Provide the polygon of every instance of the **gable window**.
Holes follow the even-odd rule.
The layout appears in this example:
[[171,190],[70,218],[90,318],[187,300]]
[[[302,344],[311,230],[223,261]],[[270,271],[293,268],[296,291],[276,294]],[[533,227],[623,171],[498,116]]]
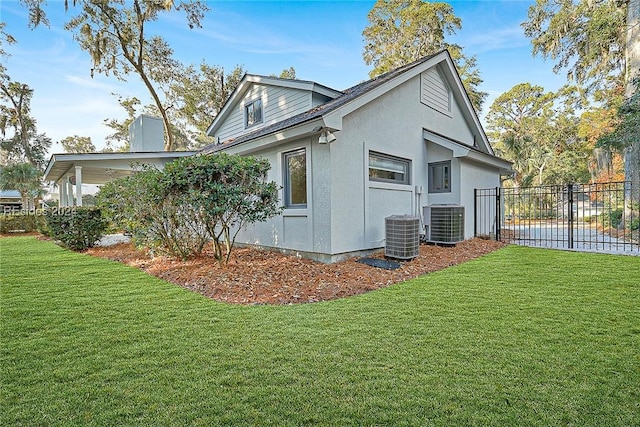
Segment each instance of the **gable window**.
[[307,187],[306,164],[306,153],[305,149],[294,150],[283,154],[284,172],[284,204],[286,208],[307,208]]
[[372,181],[377,181],[404,184],[410,184],[410,171],[411,161],[407,159],[392,156],[376,152],[370,151],[369,154],[369,179]]
[[257,99],[245,104],[244,108],[245,116],[245,127],[250,127],[263,122],[262,102],[261,99]]
[[451,172],[451,161],[444,161],[442,162],[430,163],[428,166],[428,189],[429,193],[438,193],[451,192],[451,184],[450,180]]

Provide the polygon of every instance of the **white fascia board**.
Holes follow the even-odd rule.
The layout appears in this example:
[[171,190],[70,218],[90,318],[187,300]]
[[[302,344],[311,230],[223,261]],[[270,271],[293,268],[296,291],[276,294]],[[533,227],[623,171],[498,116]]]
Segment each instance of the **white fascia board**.
[[254,75],[249,75],[246,81],[263,84],[307,91],[311,92],[315,92],[334,98],[341,95],[343,93],[312,81],[304,80],[280,79],[282,78]]
[[229,97],[221,110],[216,116],[211,124],[206,131],[206,135],[213,136],[220,126],[222,122],[236,104],[238,99],[242,97],[251,84],[264,84],[273,86],[277,86],[314,92],[334,98],[341,95],[343,93],[311,81],[301,80],[282,79],[278,78],[249,74],[245,74],[233,93]]
[[507,172],[512,171],[511,167],[512,163],[498,157],[475,150],[471,147],[459,142],[455,142],[426,130],[423,130],[423,138],[443,147],[452,150],[454,158],[462,158],[477,162],[497,168],[502,172]]
[[318,119],[308,122],[286,129],[249,141],[227,147],[222,146],[218,151],[223,151],[230,154],[247,155],[284,143],[288,141],[319,133],[313,130],[322,125],[322,121],[319,117]]
[[337,97],[343,95],[343,92],[335,90],[323,85],[317,83],[313,83],[312,90],[314,92],[332,98],[332,99]]
[[433,133],[423,128],[423,138],[452,151],[453,153],[453,157],[459,158],[460,157],[466,157],[473,148],[463,143],[457,143],[449,139]]
[[94,161],[101,160],[124,159],[146,159],[180,157],[190,156],[196,154],[196,151],[161,151],[157,152],[126,152],[104,153],[65,153],[52,155],[52,161]]
[[495,156],[475,151],[470,151],[470,152],[466,159],[477,162],[494,167],[500,170],[501,174],[507,174],[513,172],[512,163]]

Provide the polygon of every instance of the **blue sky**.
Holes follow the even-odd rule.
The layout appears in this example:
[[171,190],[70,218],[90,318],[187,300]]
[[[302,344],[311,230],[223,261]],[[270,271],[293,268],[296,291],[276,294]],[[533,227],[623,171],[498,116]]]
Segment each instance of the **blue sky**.
[[[239,64],[254,74],[278,74],[285,68],[294,67],[298,78],[315,81],[336,89],[344,89],[367,79],[370,68],[362,60],[363,44],[362,32],[367,24],[367,15],[375,1],[355,1],[212,1],[208,3],[210,8],[201,29],[189,30],[182,15],[172,14],[155,24],[152,30],[163,36],[174,50],[176,58],[185,63],[199,63],[203,61],[230,70]],[[44,132],[56,142],[70,135],[90,136],[98,148],[104,147],[104,137],[111,132],[103,123],[104,119],[126,117],[113,92],[125,96],[136,96],[148,103],[149,98],[137,75],[130,75],[126,83],[100,75],[90,78],[91,61],[87,53],[79,49],[71,34],[62,28],[74,9],[65,14],[62,1],[49,1],[47,8],[51,24],[50,28],[28,29],[26,10],[16,0],[1,0],[0,5],[0,19],[6,23],[6,31],[18,40],[17,44],[4,47],[12,56],[2,60],[12,79],[28,84],[33,89],[32,114],[36,118],[39,132]],[[479,70],[484,81],[480,89],[490,94],[481,112],[483,118],[494,99],[518,83],[529,82],[543,86],[547,90],[556,90],[566,82],[565,74],[554,75],[551,62],[532,57],[530,41],[525,38],[520,25],[527,18],[527,9],[534,1],[468,1],[450,1],[455,12],[462,20],[462,29],[448,41],[463,45],[466,55],[477,55]],[[62,152],[61,145],[53,143],[51,153]]]

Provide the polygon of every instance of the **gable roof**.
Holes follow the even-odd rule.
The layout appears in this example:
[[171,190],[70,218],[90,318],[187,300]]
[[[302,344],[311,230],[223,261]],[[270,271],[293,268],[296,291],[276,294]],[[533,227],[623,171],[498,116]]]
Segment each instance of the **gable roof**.
[[[490,155],[494,154],[479,119],[463,86],[452,59],[448,51],[444,50],[435,54],[430,55],[364,82],[343,91],[341,95],[321,105],[315,107],[305,112],[273,124],[242,135],[232,140],[224,141],[220,144],[211,144],[204,147],[200,152],[207,153],[221,150],[244,143],[318,119],[322,118],[326,127],[336,130],[342,129],[342,118],[351,112],[428,69],[441,63],[447,65],[442,67],[443,75],[451,87],[458,88],[452,92],[454,96],[463,106],[462,110],[466,121],[473,127],[482,143],[480,149]],[[211,135],[213,124],[208,133]]]
[[253,74],[245,74],[240,81],[219,112],[216,116],[206,132],[209,135],[213,135],[230,113],[237,101],[241,99],[250,87],[254,84],[261,84],[288,88],[293,89],[298,89],[321,94],[330,98],[334,98],[342,95],[342,92],[317,83],[312,81],[280,78]]

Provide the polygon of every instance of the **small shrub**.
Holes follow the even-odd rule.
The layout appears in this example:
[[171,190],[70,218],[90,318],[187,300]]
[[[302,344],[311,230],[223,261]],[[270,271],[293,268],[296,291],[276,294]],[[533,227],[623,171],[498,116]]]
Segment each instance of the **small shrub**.
[[41,215],[36,215],[32,213],[17,213],[13,214],[4,214],[0,215],[0,233],[4,234],[11,232],[28,232],[39,231],[43,228],[46,229],[46,219]]
[[67,208],[58,208],[47,211],[46,216],[47,224],[53,238],[60,241],[65,246],[72,250],[81,251],[93,246],[104,234],[106,227],[106,221],[102,218],[100,209],[91,207],[69,207]]
[[606,225],[612,228],[618,228],[622,220],[623,214],[623,210],[624,209],[620,208],[618,209],[612,210],[605,215],[604,220],[605,225]]

